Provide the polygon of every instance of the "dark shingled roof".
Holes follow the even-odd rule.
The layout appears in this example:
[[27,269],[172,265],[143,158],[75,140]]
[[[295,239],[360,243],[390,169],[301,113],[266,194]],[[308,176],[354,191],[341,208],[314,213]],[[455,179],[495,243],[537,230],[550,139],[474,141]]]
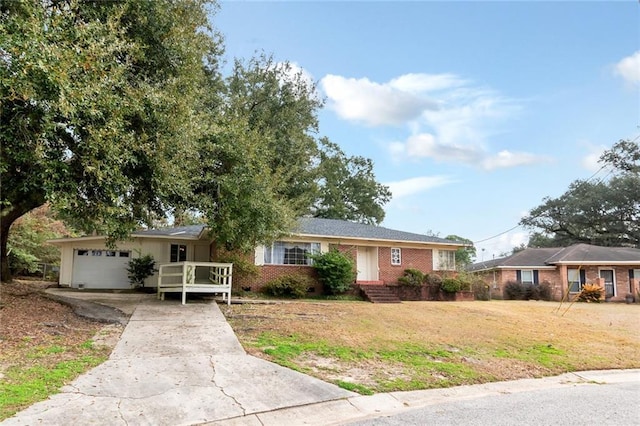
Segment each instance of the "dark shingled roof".
[[474,271],[486,269],[491,269],[497,267],[511,267],[522,266],[529,267],[546,265],[545,261],[559,250],[558,248],[527,248],[512,255],[505,257],[477,263],[469,266],[467,270]]
[[640,264],[640,249],[623,247],[604,247],[585,244],[576,244],[569,247],[561,248],[528,248],[507,257],[476,263],[469,266],[468,271],[476,271],[490,269],[499,267],[504,268],[524,266],[522,267],[536,267],[549,266],[557,264],[582,262],[607,264],[608,263],[619,263]]
[[577,244],[560,250],[545,261],[550,264],[569,262],[600,262],[604,263],[611,262],[640,262],[640,249],[625,247],[604,247],[585,244]]
[[[412,242],[442,244],[463,246],[464,243],[418,234],[395,230],[377,226],[332,219],[312,218],[298,218],[296,227],[291,231],[293,235],[305,235],[376,240]],[[133,236],[154,237],[171,237],[193,239],[198,238],[205,228],[205,224],[144,230],[135,232]]]
[[207,225],[201,224],[196,225],[192,225],[176,227],[170,227],[144,230],[136,231],[132,236],[168,236],[166,237],[174,236],[180,238],[188,238],[197,239],[200,235]]
[[314,218],[305,217],[298,220],[298,227],[291,231],[295,234],[324,236],[333,237],[346,237],[364,239],[396,241],[429,243],[455,245],[463,246],[465,243],[448,240],[441,238],[395,230],[377,226],[332,219]]

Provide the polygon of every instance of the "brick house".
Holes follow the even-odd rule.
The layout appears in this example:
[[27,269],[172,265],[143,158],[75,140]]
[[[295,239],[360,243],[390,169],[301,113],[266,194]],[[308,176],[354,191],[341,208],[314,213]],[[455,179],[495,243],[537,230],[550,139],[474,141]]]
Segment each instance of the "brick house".
[[[257,246],[253,252],[253,261],[260,269],[260,277],[249,282],[242,282],[241,286],[247,290],[258,291],[265,283],[279,276],[290,274],[302,274],[315,277],[312,262],[308,255],[312,253],[323,253],[335,248],[351,256],[356,266],[356,284],[382,285],[396,282],[406,269],[412,268],[426,272],[455,270],[455,251],[465,244],[440,238],[390,229],[382,227],[332,219],[312,218],[300,218],[296,229],[288,236],[267,246]],[[318,286],[314,293],[319,293],[323,290]]]
[[473,264],[467,270],[478,274],[491,288],[493,297],[500,298],[506,283],[512,281],[537,285],[544,282],[551,284],[553,298],[560,301],[568,291],[569,296],[576,295],[586,283],[596,283],[604,288],[606,300],[615,301],[624,301],[627,294],[638,295],[640,275],[640,249],[623,247],[603,247],[586,244],[576,244],[569,247],[559,248],[528,248],[507,257]]
[[[405,269],[414,268],[423,272],[455,270],[455,251],[465,244],[440,238],[340,220],[313,218],[299,218],[296,228],[285,237],[267,246],[257,246],[247,259],[259,267],[259,277],[243,281],[241,277],[233,275],[234,286],[257,292],[267,282],[279,276],[290,274],[305,274],[313,277],[315,272],[309,254],[326,252],[334,247],[352,256],[356,265],[357,283],[376,284],[395,283]],[[117,249],[107,247],[104,236],[91,236],[60,239],[49,241],[61,248],[60,285],[77,288],[126,289],[131,287],[128,281],[126,270],[130,258],[151,254],[158,264],[177,262],[205,262],[216,261],[223,255],[209,236],[205,224],[179,227],[143,230],[133,233],[128,241],[118,242]],[[147,287],[157,287],[157,274],[144,281]],[[323,290],[318,284],[314,292],[319,293]]]

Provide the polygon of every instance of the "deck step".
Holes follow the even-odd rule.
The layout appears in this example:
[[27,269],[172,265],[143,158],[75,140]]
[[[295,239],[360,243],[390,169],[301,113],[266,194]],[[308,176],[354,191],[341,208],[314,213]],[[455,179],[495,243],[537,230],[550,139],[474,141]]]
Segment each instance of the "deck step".
[[359,287],[364,295],[365,299],[373,303],[401,303],[401,300],[397,296],[391,289],[386,286],[382,285],[360,285]]

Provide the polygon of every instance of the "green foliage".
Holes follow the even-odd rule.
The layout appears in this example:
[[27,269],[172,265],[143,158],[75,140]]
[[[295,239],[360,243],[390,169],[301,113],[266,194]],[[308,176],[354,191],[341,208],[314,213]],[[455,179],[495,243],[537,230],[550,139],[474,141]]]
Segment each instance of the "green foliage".
[[440,286],[442,291],[449,293],[454,293],[462,290],[466,286],[466,282],[462,279],[458,277],[444,277]]
[[577,296],[577,301],[581,302],[594,303],[598,303],[603,301],[605,297],[605,292],[604,288],[595,284],[585,284],[580,292]]
[[336,249],[332,249],[325,253],[313,255],[313,266],[317,272],[320,281],[323,285],[325,290],[328,294],[338,294],[343,293],[351,288],[356,276],[355,271],[355,265],[353,259],[348,255]]
[[380,224],[384,218],[383,206],[390,201],[392,195],[388,187],[377,182],[373,170],[373,164],[371,160],[360,156],[347,157],[340,147],[326,138],[320,140],[321,149],[319,153],[318,179],[319,187],[318,196],[314,203],[311,213],[316,217],[346,220],[370,224]]
[[166,208],[184,201],[196,161],[196,146],[206,122],[201,116],[205,78],[216,73],[211,69],[205,73],[218,46],[208,27],[206,1],[186,0],[181,2],[124,0],[116,2],[48,1],[13,1],[1,3],[2,19],[0,34],[2,41],[2,59],[0,63],[0,180],[3,184],[0,203],[2,222],[2,275],[5,280],[6,254],[4,242],[10,226],[17,218],[48,201],[66,222],[85,232],[107,235],[110,242],[127,237],[129,233],[154,215],[164,216]]
[[39,271],[38,263],[58,264],[60,259],[59,249],[55,245],[47,244],[47,240],[74,235],[64,225],[61,221],[55,219],[49,207],[45,205],[28,213],[13,223],[7,244],[9,266],[13,274],[31,274]]
[[409,286],[413,286],[417,287],[422,285],[425,280],[425,274],[419,270],[415,269],[405,269],[403,276],[398,278],[399,283]]
[[258,277],[260,273],[260,268],[253,262],[247,258],[247,256],[237,252],[226,252],[215,261],[223,263],[233,263],[233,277],[235,281],[236,277],[240,281],[244,281],[254,279]]
[[156,272],[155,265],[155,261],[152,255],[148,254],[144,256],[140,256],[140,253],[138,252],[139,257],[130,259],[127,266],[128,277],[133,288],[143,287],[145,279],[151,276]]
[[290,275],[282,276],[270,281],[263,286],[263,291],[268,294],[277,297],[300,298],[304,298],[307,294],[309,288],[313,286],[313,281],[309,276],[299,274],[297,275]]

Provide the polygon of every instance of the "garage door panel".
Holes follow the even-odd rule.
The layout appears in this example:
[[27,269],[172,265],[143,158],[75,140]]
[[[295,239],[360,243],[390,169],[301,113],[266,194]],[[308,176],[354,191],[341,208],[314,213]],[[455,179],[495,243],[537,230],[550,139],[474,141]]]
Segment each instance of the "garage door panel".
[[80,249],[74,251],[74,258],[72,286],[77,287],[82,284],[86,289],[130,289],[130,284],[127,277],[127,270],[130,253],[127,251],[118,251],[102,249],[86,250]]

